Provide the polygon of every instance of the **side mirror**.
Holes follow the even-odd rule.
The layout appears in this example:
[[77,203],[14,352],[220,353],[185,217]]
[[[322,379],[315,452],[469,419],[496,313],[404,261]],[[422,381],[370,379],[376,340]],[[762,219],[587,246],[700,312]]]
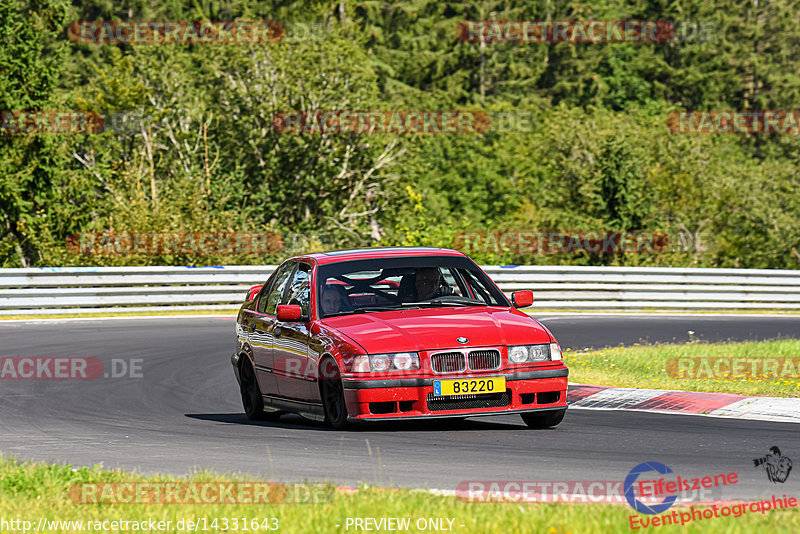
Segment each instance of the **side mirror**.
[[301,306],[297,305],[277,305],[277,317],[279,321],[296,321],[300,319],[302,315],[302,310]]
[[263,286],[263,285],[264,284],[251,287],[248,291],[246,299],[249,302],[254,300],[260,291]]
[[534,299],[532,290],[522,290],[513,292],[511,296],[514,307],[519,308],[525,308],[531,306],[533,303]]

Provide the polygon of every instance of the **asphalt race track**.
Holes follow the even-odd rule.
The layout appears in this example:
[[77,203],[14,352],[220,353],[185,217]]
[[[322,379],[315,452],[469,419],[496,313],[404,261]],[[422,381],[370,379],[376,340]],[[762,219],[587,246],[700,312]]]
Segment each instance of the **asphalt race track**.
[[[474,418],[452,423],[434,421],[363,427],[351,432],[334,431],[296,417],[285,417],[276,423],[249,423],[243,413],[229,358],[234,348],[234,324],[232,318],[162,318],[104,320],[0,322],[0,357],[75,356],[99,358],[108,373],[112,359],[141,360],[141,377],[101,378],[93,380],[0,380],[0,453],[85,466],[100,463],[106,467],[123,467],[143,472],[187,473],[206,468],[225,473],[246,472],[273,480],[329,480],[341,485],[365,483],[451,490],[464,480],[622,480],[635,465],[645,461],[660,461],[688,478],[737,471],[740,482],[714,497],[728,499],[799,493],[800,476],[793,476],[784,484],[769,483],[764,472],[752,463],[776,444],[786,456],[800,463],[800,427],[794,424],[615,411],[570,410],[559,428],[541,431],[528,430],[517,416]],[[691,329],[695,338],[711,341],[800,337],[800,317],[672,316],[586,316],[543,314],[539,316],[565,348],[598,347],[647,341],[687,341]]]

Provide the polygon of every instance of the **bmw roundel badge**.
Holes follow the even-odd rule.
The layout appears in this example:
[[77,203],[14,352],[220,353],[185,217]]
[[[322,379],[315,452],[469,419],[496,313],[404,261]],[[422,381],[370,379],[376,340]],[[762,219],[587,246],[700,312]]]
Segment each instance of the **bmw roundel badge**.
[[458,337],[456,341],[459,343],[464,344],[468,343],[469,340],[467,338],[463,337]]

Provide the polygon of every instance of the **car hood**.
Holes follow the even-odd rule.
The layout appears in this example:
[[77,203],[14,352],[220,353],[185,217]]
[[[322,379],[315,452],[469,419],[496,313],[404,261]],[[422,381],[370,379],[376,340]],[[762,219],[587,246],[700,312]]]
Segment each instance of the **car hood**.
[[[550,334],[541,324],[525,314],[513,308],[490,307],[472,307],[468,308],[432,308],[357,314],[323,319],[324,324],[342,333],[360,345],[370,354],[410,351],[434,350],[455,348],[544,343],[552,342]],[[458,337],[468,338],[468,343],[458,343]]]

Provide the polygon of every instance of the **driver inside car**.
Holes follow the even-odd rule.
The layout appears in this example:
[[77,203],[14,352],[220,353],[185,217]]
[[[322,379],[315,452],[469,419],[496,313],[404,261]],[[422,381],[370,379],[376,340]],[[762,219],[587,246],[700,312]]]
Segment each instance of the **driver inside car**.
[[421,301],[453,294],[453,289],[443,279],[440,270],[437,268],[418,268],[415,274],[414,285],[416,293],[416,300]]
[[416,271],[415,278],[415,287],[418,300],[426,300],[438,296],[441,279],[441,274],[439,270],[435,268],[421,268]]
[[454,290],[443,278],[438,268],[426,267],[416,268],[416,273],[404,275],[400,283],[398,298],[400,302],[415,302],[433,299],[439,297],[454,294]]

